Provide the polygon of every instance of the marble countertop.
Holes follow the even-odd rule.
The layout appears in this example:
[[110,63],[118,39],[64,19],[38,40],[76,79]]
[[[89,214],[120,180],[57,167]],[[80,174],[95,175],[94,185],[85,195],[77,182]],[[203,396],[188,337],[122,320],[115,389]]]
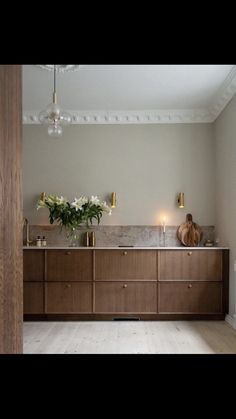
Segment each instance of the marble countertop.
[[74,250],[125,250],[164,250],[162,249],[169,250],[226,250],[230,248],[226,247],[216,247],[214,246],[210,247],[204,246],[194,247],[174,246],[176,247],[145,246],[126,246],[105,246],[85,247],[59,246],[55,246],[51,245],[53,246],[44,246],[40,247],[36,246],[23,246],[24,251],[25,250],[51,250],[56,249],[61,250],[65,249]]

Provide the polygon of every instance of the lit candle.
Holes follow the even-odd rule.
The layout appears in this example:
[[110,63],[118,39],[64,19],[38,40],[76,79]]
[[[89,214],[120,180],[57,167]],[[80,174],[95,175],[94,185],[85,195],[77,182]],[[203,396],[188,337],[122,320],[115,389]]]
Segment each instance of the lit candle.
[[166,217],[163,217],[163,233],[165,233],[166,221]]

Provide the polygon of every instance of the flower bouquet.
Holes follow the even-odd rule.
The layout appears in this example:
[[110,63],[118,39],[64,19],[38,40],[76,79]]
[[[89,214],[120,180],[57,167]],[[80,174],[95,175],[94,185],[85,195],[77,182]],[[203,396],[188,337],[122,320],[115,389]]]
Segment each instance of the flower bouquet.
[[83,196],[76,198],[71,202],[62,196],[60,198],[56,195],[46,195],[44,199],[40,199],[37,204],[37,209],[44,208],[49,208],[49,218],[50,224],[57,222],[62,227],[66,228],[67,232],[67,236],[71,241],[71,245],[76,245],[78,239],[77,230],[81,224],[85,224],[88,228],[92,224],[94,219],[95,219],[99,225],[103,212],[105,212],[111,215],[111,208],[107,205],[105,201],[100,201],[97,196],[91,196],[90,198]]

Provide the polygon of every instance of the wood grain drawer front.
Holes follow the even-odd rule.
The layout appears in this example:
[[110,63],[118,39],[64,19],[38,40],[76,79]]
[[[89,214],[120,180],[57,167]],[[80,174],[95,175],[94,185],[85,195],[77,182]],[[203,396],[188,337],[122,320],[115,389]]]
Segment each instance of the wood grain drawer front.
[[184,250],[174,250],[166,251],[160,251],[160,280],[213,280],[211,281],[222,280],[222,252],[218,250],[190,250],[192,251]]
[[48,250],[47,253],[47,281],[91,281],[92,279],[93,266],[93,262],[92,251],[88,250]]
[[125,279],[129,280],[142,279],[157,279],[157,251],[139,250],[95,250],[95,280],[114,280]]
[[222,309],[222,287],[220,282],[161,282],[159,290],[160,296],[159,313],[221,313]]
[[38,250],[24,250],[23,253],[23,277],[24,281],[43,281],[44,279],[44,251]]
[[144,312],[157,312],[157,282],[98,282],[95,285],[95,312],[106,312],[111,313],[120,312],[118,313],[127,312],[133,313]]
[[92,312],[92,284],[86,283],[61,282],[59,283],[46,283],[46,313],[71,313]]
[[44,311],[44,288],[43,290],[44,285],[43,283],[39,283],[25,282],[24,285],[23,300],[23,304],[24,314],[42,314]]

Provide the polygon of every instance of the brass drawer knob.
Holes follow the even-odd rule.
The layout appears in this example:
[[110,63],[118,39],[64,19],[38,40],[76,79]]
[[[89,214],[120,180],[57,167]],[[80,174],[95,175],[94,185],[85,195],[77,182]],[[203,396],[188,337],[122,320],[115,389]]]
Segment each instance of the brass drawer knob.
[[123,255],[127,255],[128,254],[126,250],[125,252],[124,250]]
[[69,251],[65,253],[67,255],[71,255],[71,252]]
[[124,283],[123,288],[127,288],[127,284],[125,284]]
[[190,284],[189,283],[188,288],[192,288],[192,284]]
[[71,288],[71,284],[66,284],[66,288]]
[[189,252],[187,253],[189,257],[190,256],[192,255],[192,252]]

